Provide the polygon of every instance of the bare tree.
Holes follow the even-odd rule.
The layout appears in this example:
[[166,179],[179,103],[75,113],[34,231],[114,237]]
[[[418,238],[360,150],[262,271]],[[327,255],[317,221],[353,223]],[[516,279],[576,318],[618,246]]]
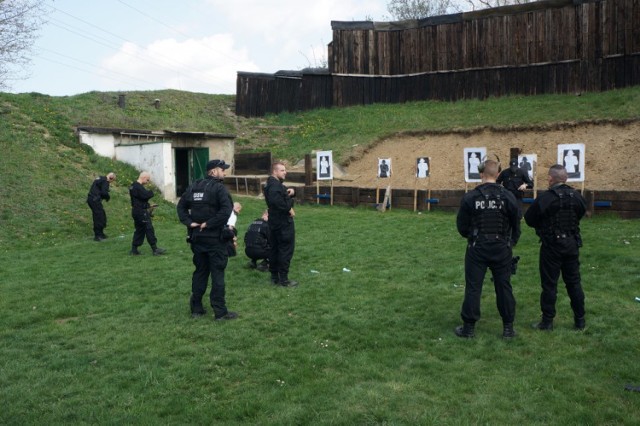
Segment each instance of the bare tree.
[[518,4],[523,4],[528,3],[536,0],[465,0],[465,3],[471,7],[471,10],[477,10],[497,7]]
[[458,9],[452,0],[390,0],[387,5],[387,9],[393,19],[398,20],[405,20],[418,19],[445,14],[457,11]]
[[19,69],[24,69],[30,62],[30,53],[39,31],[44,21],[44,0],[0,0],[0,89],[8,88],[7,80]]
[[536,0],[390,0],[387,6],[387,10],[391,15],[391,19],[400,20],[405,20],[418,19],[450,13],[461,12],[463,5],[468,7],[472,10],[477,10],[502,6],[528,3]]

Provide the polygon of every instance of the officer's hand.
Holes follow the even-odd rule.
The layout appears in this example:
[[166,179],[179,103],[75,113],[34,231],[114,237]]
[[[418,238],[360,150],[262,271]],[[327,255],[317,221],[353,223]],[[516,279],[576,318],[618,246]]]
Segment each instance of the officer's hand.
[[195,228],[200,227],[200,224],[195,222],[193,222],[190,224],[190,228]]
[[205,221],[204,223],[200,224],[200,229],[201,231],[207,227],[207,225]]
[[288,196],[293,197],[295,194],[295,190],[291,188],[288,188],[287,191]]
[[291,217],[295,217],[295,212],[293,208],[291,208],[289,212],[289,214]]
[[522,185],[518,187],[518,190],[523,191],[527,188],[527,185],[523,183]]

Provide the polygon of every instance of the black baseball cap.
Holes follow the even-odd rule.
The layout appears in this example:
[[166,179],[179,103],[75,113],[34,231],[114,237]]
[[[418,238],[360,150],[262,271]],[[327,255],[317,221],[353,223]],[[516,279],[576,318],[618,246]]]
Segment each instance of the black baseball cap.
[[215,159],[209,161],[206,166],[206,170],[208,171],[216,168],[220,168],[224,170],[229,169],[231,165],[227,164],[226,164],[224,160]]

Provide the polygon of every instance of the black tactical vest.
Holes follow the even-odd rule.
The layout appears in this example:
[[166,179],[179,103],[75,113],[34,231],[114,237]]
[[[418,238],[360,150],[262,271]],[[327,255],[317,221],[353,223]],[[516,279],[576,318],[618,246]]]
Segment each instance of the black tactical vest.
[[508,237],[509,225],[507,219],[505,196],[505,189],[500,186],[492,185],[492,186],[481,188],[477,188],[480,193],[473,201],[473,205],[475,212],[473,219],[473,237],[483,236],[490,238]]
[[215,179],[202,179],[193,183],[188,194],[188,198],[190,206],[192,219],[196,222],[199,223],[205,222],[213,217],[219,209],[218,201],[216,195],[216,186],[221,183]]
[[[552,207],[555,211],[551,210],[551,213],[545,223],[545,230],[547,234],[559,236],[564,235],[574,235],[578,233],[579,222],[576,213],[578,203],[575,197],[575,190],[568,187],[554,188],[549,190],[558,197],[558,201],[554,202]],[[557,203],[557,210],[555,208]]]

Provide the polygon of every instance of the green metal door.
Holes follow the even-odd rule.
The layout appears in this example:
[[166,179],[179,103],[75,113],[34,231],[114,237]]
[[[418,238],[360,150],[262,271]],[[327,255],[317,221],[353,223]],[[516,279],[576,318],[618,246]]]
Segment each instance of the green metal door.
[[189,178],[190,182],[206,177],[206,165],[209,160],[209,148],[193,148],[190,152],[189,160],[190,164],[189,171]]

